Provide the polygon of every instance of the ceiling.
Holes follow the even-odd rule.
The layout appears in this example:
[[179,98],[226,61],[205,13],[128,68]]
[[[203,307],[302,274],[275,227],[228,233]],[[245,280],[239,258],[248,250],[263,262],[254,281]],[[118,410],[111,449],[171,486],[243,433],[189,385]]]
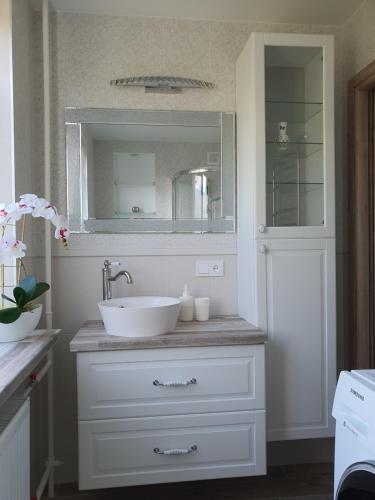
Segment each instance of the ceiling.
[[[172,18],[225,20],[277,23],[315,24],[326,25],[341,25],[351,16],[364,0],[50,0],[51,6],[56,10],[62,12],[97,14],[138,16]],[[30,0],[35,8],[40,8],[40,0]]]

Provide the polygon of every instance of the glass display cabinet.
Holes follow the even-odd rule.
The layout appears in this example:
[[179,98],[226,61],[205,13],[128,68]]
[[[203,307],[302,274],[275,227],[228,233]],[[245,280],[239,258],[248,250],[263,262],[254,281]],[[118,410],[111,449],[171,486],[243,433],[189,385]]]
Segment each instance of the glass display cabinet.
[[323,126],[323,51],[321,47],[288,47],[266,46],[265,51],[266,154],[267,208],[267,226],[317,226],[324,225],[324,213]]
[[260,44],[258,58],[262,66],[256,78],[258,99],[263,103],[259,108],[258,119],[259,126],[257,147],[258,181],[257,187],[263,194],[257,199],[257,220],[259,237],[266,233],[267,237],[334,237],[334,191],[333,66],[333,48],[325,36],[314,36],[294,35],[288,39],[287,35],[265,35]]

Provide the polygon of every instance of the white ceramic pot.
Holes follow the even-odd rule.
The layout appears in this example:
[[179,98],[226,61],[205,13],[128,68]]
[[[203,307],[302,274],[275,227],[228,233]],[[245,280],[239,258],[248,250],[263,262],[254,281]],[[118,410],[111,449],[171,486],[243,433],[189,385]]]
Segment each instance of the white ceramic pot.
[[42,304],[38,304],[34,310],[22,313],[20,317],[13,323],[7,324],[0,323],[0,343],[5,342],[10,342],[19,341],[25,338],[30,335],[37,326],[40,320],[42,313],[43,308]]

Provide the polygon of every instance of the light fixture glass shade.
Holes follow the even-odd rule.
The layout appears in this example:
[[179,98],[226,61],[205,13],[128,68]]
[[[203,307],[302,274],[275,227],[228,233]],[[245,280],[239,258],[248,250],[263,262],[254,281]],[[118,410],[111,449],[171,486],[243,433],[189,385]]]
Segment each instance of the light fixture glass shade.
[[180,77],[166,76],[137,76],[135,77],[123,78],[111,80],[111,85],[120,86],[138,86],[145,87],[145,92],[169,92],[173,93],[180,92],[184,88],[213,89],[214,84],[206,81]]

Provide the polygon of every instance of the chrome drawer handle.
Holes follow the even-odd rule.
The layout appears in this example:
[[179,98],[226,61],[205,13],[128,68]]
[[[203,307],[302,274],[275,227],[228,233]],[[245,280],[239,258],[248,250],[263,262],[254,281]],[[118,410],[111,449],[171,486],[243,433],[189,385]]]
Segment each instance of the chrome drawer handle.
[[198,449],[197,445],[193,445],[189,448],[185,449],[175,449],[161,450],[158,448],[154,448],[154,450],[153,450],[155,454],[164,455],[187,455],[192,453],[198,451]]
[[161,382],[158,380],[154,380],[153,383],[154,386],[171,387],[185,387],[190,385],[194,385],[198,382],[196,378],[193,378],[187,381],[177,381],[179,380],[173,381],[169,381]]

